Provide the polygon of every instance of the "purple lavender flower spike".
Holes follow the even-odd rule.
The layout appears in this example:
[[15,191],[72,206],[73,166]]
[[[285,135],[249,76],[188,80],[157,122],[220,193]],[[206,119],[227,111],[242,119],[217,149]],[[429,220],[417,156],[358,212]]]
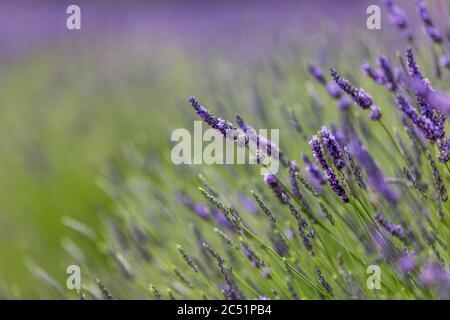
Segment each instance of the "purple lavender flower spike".
[[325,176],[329,183],[333,191],[337,196],[341,197],[341,199],[344,203],[348,203],[349,199],[345,191],[337,179],[331,167],[328,167],[325,172]]
[[441,139],[437,140],[437,144],[439,149],[439,153],[438,160],[443,163],[447,163],[450,159],[450,136],[449,138],[442,140]]
[[388,59],[384,56],[379,56],[377,59],[377,63],[381,69],[383,74],[384,80],[384,84],[389,91],[396,91],[397,87],[396,81],[395,79],[394,72],[392,69]]
[[407,48],[407,54],[406,52],[407,61],[408,73],[411,77],[420,79],[421,80],[425,79],[424,78],[415,60],[414,55],[412,48]]
[[255,214],[258,212],[258,208],[251,198],[247,197],[248,196],[241,195],[240,197],[240,201],[245,210],[249,212],[250,213]]
[[308,143],[312,151],[312,153],[315,159],[319,164],[322,168],[324,170],[328,169],[328,164],[323,153],[323,152],[319,137],[315,134],[310,141]]
[[208,207],[201,203],[196,203],[193,205],[193,209],[201,218],[206,219],[210,218],[209,217],[209,214]]
[[189,102],[191,106],[196,112],[203,121],[213,128],[221,132],[225,136],[231,131],[235,131],[235,129],[231,123],[223,119],[219,118],[215,116],[210,112],[202,105],[198,101],[195,97],[190,97]]
[[281,203],[286,204],[289,202],[289,197],[288,195],[283,188],[279,183],[275,177],[274,175],[269,174],[264,177],[264,181],[266,185],[270,188],[279,200]]
[[330,68],[330,72],[337,85],[345,92],[352,97],[354,102],[359,106],[364,109],[368,109],[372,104],[372,97],[366,92],[361,88],[358,89],[353,87],[348,80],[344,79],[332,68]]
[[409,251],[411,252],[407,252],[401,257],[400,258],[398,263],[400,272],[404,274],[406,274],[412,272],[415,268],[417,263],[416,258],[416,252],[414,251]]
[[326,147],[328,152],[332,159],[337,169],[340,170],[344,168],[345,166],[345,162],[343,158],[343,155],[341,147],[338,142],[334,135],[330,132],[324,125],[321,129],[321,135],[323,143]]
[[423,0],[419,0],[418,2],[417,9],[419,15],[424,24],[425,28],[425,30],[428,35],[434,42],[439,44],[442,42],[442,38],[441,34],[439,30],[435,28],[428,10],[425,5],[424,1]]
[[380,120],[382,115],[379,106],[375,105],[370,106],[371,112],[369,115],[369,119],[373,121]]
[[387,184],[384,177],[382,173],[366,149],[359,139],[355,136],[349,143],[349,147],[351,154],[355,156],[359,161],[359,162],[364,168],[366,172],[368,180],[372,187],[376,190],[388,200],[392,205],[396,205],[399,199],[399,195],[397,191]]
[[316,190],[320,190],[322,184],[323,186],[326,182],[318,167],[310,161],[310,160],[306,154],[303,154],[302,158],[305,164],[305,169],[309,174],[309,178]]
[[336,83],[332,82],[328,82],[326,85],[326,90],[328,94],[332,97],[336,99],[340,98],[342,95],[342,91],[338,85]]
[[420,280],[422,284],[426,287],[431,287],[437,289],[442,299],[450,299],[450,278],[448,272],[448,267],[444,267],[438,264],[433,262],[428,262],[424,267],[420,275]]
[[312,64],[309,64],[308,69],[309,73],[311,74],[314,79],[323,85],[326,85],[326,80],[321,70],[316,66]]
[[384,79],[382,71],[378,69],[374,69],[369,63],[365,62],[361,64],[361,68],[362,68],[364,74],[369,77],[373,79],[376,83],[381,84],[385,83],[384,82]]
[[402,95],[397,95],[397,105],[405,114],[422,132],[430,141],[436,141],[436,128],[433,122],[429,118],[418,115],[415,110],[405,99]]
[[387,219],[380,214],[376,214],[374,218],[382,227],[385,231],[389,232],[390,234],[399,238],[400,239],[404,239],[404,231],[401,225],[397,225],[392,223]]
[[394,1],[390,0],[385,0],[384,3],[388,10],[389,14],[389,19],[392,24],[398,28],[403,35],[408,41],[412,41],[414,39],[413,38],[412,34],[408,28],[408,25],[406,16],[403,10],[394,3]]
[[322,148],[319,137],[315,134],[309,142],[309,146],[311,147],[313,155],[316,160],[320,165],[324,171],[325,179],[329,182],[330,186],[335,194],[340,197],[344,203],[348,203],[349,201],[348,197],[345,191],[336,177],[332,168],[328,164],[324,156]]
[[296,198],[302,203],[303,207],[308,208],[310,208],[309,207],[300,191],[300,190],[296,175],[297,172],[300,172],[300,168],[295,160],[292,160],[289,165],[289,170],[288,168],[289,173],[291,188],[292,188],[292,192],[295,198]]
[[351,100],[348,96],[343,96],[338,103],[338,108],[340,111],[344,111],[348,109],[351,104],[352,101]]

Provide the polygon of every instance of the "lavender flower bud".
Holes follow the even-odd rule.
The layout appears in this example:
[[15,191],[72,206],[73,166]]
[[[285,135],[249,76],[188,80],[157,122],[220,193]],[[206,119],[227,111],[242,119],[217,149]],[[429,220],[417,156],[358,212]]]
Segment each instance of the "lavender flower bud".
[[329,132],[326,126],[322,126],[321,131],[321,135],[323,143],[326,146],[328,153],[331,157],[337,169],[340,170],[344,168],[345,167],[345,163],[343,159],[343,154],[341,150],[341,148],[337,140],[333,134]]
[[409,251],[411,252],[407,252],[401,257],[400,258],[398,263],[399,267],[401,273],[406,274],[411,272],[415,269],[416,265],[416,255],[415,251]]
[[301,203],[304,208],[308,210],[309,207],[300,191],[300,190],[296,176],[296,173],[299,173],[300,169],[298,166],[297,162],[293,159],[290,163],[289,168],[289,172],[290,182],[292,190],[294,197],[298,199]]
[[380,120],[382,115],[381,116],[381,111],[379,107],[380,106],[374,105],[373,104],[370,108],[371,112],[369,115],[369,119],[373,121]]
[[436,43],[441,43],[442,41],[442,37],[440,31],[435,28],[430,16],[428,9],[427,9],[423,0],[419,0],[418,2],[417,9],[419,15],[425,26],[425,28],[426,32],[431,39]]
[[201,119],[210,126],[215,129],[221,132],[225,136],[230,135],[229,131],[235,131],[235,129],[231,123],[215,116],[210,112],[202,105],[198,101],[195,97],[190,97],[189,102]]
[[400,239],[404,239],[404,231],[401,225],[397,225],[392,223],[381,215],[382,214],[376,214],[374,218],[383,228],[384,230],[397,237]]
[[333,78],[339,87],[350,96],[352,97],[354,102],[359,106],[364,109],[368,109],[372,104],[372,99],[370,95],[361,88],[357,89],[352,86],[349,81],[344,79],[332,68],[330,68],[330,72]]
[[384,83],[386,87],[389,91],[396,91],[397,87],[393,70],[392,69],[388,59],[384,56],[379,56],[377,59],[377,63],[380,67],[382,71],[384,79]]
[[321,70],[316,66],[311,64],[308,66],[308,70],[314,79],[320,83],[324,85],[326,85],[326,80]]
[[279,200],[281,203],[286,204],[289,202],[289,197],[288,195],[283,188],[279,183],[274,175],[269,174],[264,177],[264,181],[265,183],[272,191]]

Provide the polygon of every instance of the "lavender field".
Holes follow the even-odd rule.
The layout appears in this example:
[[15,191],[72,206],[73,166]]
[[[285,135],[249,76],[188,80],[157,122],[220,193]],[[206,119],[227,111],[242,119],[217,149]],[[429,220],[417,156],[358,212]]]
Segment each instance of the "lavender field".
[[[0,299],[442,299],[450,300],[450,207],[448,203],[450,133],[447,117],[450,112],[450,2],[444,0],[428,1],[210,1],[191,0],[185,1],[77,1],[81,11],[81,30],[66,29],[67,7],[72,1],[27,1],[0,3],[0,135]],[[194,133],[195,121],[201,121],[203,132],[210,128],[237,150],[248,150],[257,143],[249,164],[176,164],[173,158],[175,130]],[[370,29],[367,25],[369,5],[380,6],[381,29]],[[261,135],[259,129],[278,130],[277,142]],[[279,170],[262,172],[269,160],[279,163]],[[72,270],[81,271],[79,282],[73,280]]]

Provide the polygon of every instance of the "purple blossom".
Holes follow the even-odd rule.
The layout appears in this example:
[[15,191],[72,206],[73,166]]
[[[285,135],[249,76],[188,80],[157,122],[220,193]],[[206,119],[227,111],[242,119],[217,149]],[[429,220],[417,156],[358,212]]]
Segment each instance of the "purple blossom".
[[208,219],[209,218],[209,214],[208,207],[201,203],[195,203],[193,206],[194,211],[202,218],[204,219]]
[[442,42],[442,38],[441,34],[439,30],[435,28],[428,10],[425,5],[424,1],[423,0],[419,0],[418,2],[417,9],[419,15],[424,24],[425,30],[429,37],[435,42],[440,44]]
[[385,82],[384,77],[384,76],[381,70],[377,69],[373,69],[371,65],[369,63],[365,62],[363,63],[362,63],[361,67],[365,75],[371,78],[377,83],[382,84]]
[[303,159],[305,166],[305,171],[309,173],[308,179],[316,190],[320,191],[321,190],[323,185],[327,183],[320,171],[318,167],[313,163],[310,160],[306,154],[303,154]]
[[372,104],[372,97],[366,92],[361,88],[358,89],[353,87],[348,80],[343,79],[333,68],[330,68],[330,72],[333,78],[339,87],[350,96],[351,96],[354,102],[359,106],[364,109],[368,109]]
[[381,119],[382,113],[381,115],[381,111],[379,107],[380,106],[374,105],[373,104],[370,108],[371,112],[369,115],[369,119],[373,121],[375,121]]
[[407,48],[407,54],[406,52],[407,61],[408,73],[411,77],[420,79],[421,80],[425,79],[424,78],[415,60],[414,55],[412,48]]
[[258,210],[258,208],[251,198],[250,198],[246,196],[242,195],[238,198],[240,198],[240,201],[245,210],[249,212],[249,213],[256,214]]
[[326,85],[326,80],[321,70],[316,66],[312,64],[309,64],[308,69],[309,73],[311,74],[314,79],[323,85]]
[[230,132],[234,132],[236,130],[231,123],[223,119],[219,118],[215,116],[210,112],[202,105],[198,101],[195,97],[190,97],[189,100],[190,105],[194,109],[201,119],[211,127],[221,132],[225,136],[230,135]]
[[336,177],[331,167],[328,167],[325,172],[325,176],[329,183],[334,193],[341,198],[344,203],[348,203],[349,201],[348,196]]
[[336,99],[340,98],[342,96],[342,92],[339,86],[334,82],[328,82],[326,86],[326,90],[330,96]]
[[380,214],[376,214],[374,218],[382,227],[385,231],[389,232],[390,234],[399,238],[400,239],[404,239],[404,231],[401,225],[392,223],[387,219]]
[[281,203],[287,204],[289,201],[289,197],[288,195],[283,188],[279,183],[274,175],[268,174],[264,177],[264,180],[265,184],[269,187]]
[[450,136],[449,138],[441,140],[442,139],[437,140],[438,150],[439,148],[439,153],[438,160],[443,163],[447,163],[449,161],[450,157]]
[[351,104],[351,99],[347,96],[343,96],[338,103],[338,108],[340,111],[344,111],[348,109],[348,108]]
[[327,150],[333,161],[333,162],[338,170],[342,170],[345,166],[345,162],[344,162],[342,150],[337,140],[333,134],[329,132],[325,125],[321,129],[321,136],[323,144],[326,146]]
[[412,34],[408,28],[408,25],[406,16],[403,10],[394,3],[394,1],[390,0],[385,0],[384,3],[388,10],[389,14],[389,18],[390,22],[400,30],[403,35],[408,41],[412,41]]
[[408,251],[410,252],[406,252],[403,256],[401,256],[398,262],[400,272],[404,274],[405,274],[409,273],[415,269],[417,263],[416,259],[416,255],[415,251]]
[[386,183],[384,176],[364,146],[359,139],[355,136],[349,143],[349,147],[351,154],[355,156],[359,161],[359,162],[364,168],[366,172],[368,180],[372,187],[376,190],[387,199],[390,203],[394,205],[398,203],[399,196],[398,192]]
[[384,56],[379,56],[377,59],[377,63],[381,69],[383,74],[384,82],[384,84],[388,90],[393,91],[397,90],[397,85],[395,79],[394,73],[392,69],[388,59]]

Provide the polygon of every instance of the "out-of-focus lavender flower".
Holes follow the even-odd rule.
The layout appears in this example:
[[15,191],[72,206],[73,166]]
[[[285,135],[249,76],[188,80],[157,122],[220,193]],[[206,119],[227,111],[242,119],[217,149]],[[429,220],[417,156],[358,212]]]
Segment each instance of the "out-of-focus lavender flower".
[[253,214],[257,213],[258,209],[256,205],[252,200],[252,199],[244,195],[242,195],[238,198],[240,198],[240,201],[245,210]]
[[208,219],[209,217],[208,207],[201,203],[195,203],[193,206],[194,211],[202,218],[204,219]]
[[380,214],[376,214],[374,218],[382,227],[385,231],[389,232],[390,234],[399,238],[400,239],[404,239],[404,231],[401,225],[392,223],[387,219]]
[[381,115],[381,111],[379,107],[380,106],[374,105],[373,104],[370,108],[371,112],[369,115],[369,119],[373,121],[375,121],[381,119],[382,113]]
[[387,199],[391,204],[396,205],[398,201],[399,197],[398,192],[386,183],[384,176],[360,140],[355,136],[354,136],[349,144],[349,149],[352,155],[353,155],[357,158],[359,162],[364,168],[366,172],[368,180],[371,186]]
[[342,92],[340,88],[337,84],[333,82],[328,82],[326,86],[326,90],[330,96],[336,99],[341,97],[342,96]]
[[348,80],[344,79],[332,68],[330,68],[330,72],[337,85],[345,92],[352,97],[353,101],[359,106],[364,109],[368,109],[372,104],[372,97],[366,92],[361,88],[358,89],[353,87]]
[[325,184],[326,182],[318,167],[310,161],[310,160],[306,154],[303,154],[302,158],[305,164],[305,169],[309,174],[309,178],[311,182],[316,189],[320,189],[320,186]]
[[384,82],[384,84],[389,91],[396,91],[397,87],[396,81],[395,79],[394,72],[392,69],[388,59],[384,56],[379,56],[377,59],[377,63],[381,69],[383,74]]
[[232,224],[226,217],[222,212],[216,211],[216,213],[214,215],[214,219],[219,225],[224,227],[224,228],[230,232],[234,232],[235,231]]
[[446,54],[448,55],[444,55],[440,57],[439,61],[441,66],[445,67],[446,68],[450,68],[450,54]]
[[400,30],[403,35],[408,41],[412,41],[413,37],[412,34],[408,28],[408,25],[406,16],[403,10],[395,4],[393,0],[385,0],[384,3],[388,10],[389,14],[389,18],[390,22]]
[[287,204],[289,201],[289,197],[288,195],[280,184],[277,180],[275,176],[271,174],[267,174],[264,178],[264,180],[265,184],[269,187],[282,204]]
[[293,239],[294,237],[294,233],[292,229],[291,228],[287,228],[284,232],[285,236],[289,239]]
[[364,74],[369,77],[373,79],[376,83],[383,84],[385,80],[384,81],[384,76],[381,70],[377,69],[374,69],[369,63],[365,62],[363,62],[361,66],[362,69]]
[[343,96],[338,103],[338,108],[340,111],[344,111],[348,109],[351,104],[352,101],[351,100],[348,96]]
[[196,112],[203,121],[213,128],[221,132],[225,136],[230,136],[230,133],[235,131],[235,129],[231,123],[223,119],[219,118],[215,116],[208,110],[202,105],[201,105],[195,97],[190,97],[189,102],[191,106]]
[[343,155],[341,147],[338,142],[334,135],[330,133],[326,126],[322,126],[321,131],[321,136],[323,144],[325,145],[329,155],[330,155],[337,169],[340,170],[344,168],[345,166],[345,162],[343,158]]
[[424,267],[420,275],[420,280],[422,284],[427,287],[430,287],[438,289],[440,294],[441,298],[446,299],[450,299],[450,279],[447,268],[440,265],[434,262],[428,262]]
[[316,66],[312,64],[309,64],[308,69],[309,72],[314,79],[323,85],[326,85],[326,79],[321,70]]
[[429,37],[436,43],[440,44],[442,41],[442,37],[440,31],[436,28],[435,28],[428,10],[423,0],[418,0],[417,9],[419,15],[424,24],[425,30]]
[[404,274],[405,274],[409,273],[415,269],[417,263],[416,258],[416,252],[414,251],[408,251],[410,252],[406,252],[403,256],[401,256],[398,263],[400,272]]
[[247,244],[243,243],[243,250],[244,254],[248,259],[253,267],[258,268],[263,265],[262,261],[259,258],[255,253]]

